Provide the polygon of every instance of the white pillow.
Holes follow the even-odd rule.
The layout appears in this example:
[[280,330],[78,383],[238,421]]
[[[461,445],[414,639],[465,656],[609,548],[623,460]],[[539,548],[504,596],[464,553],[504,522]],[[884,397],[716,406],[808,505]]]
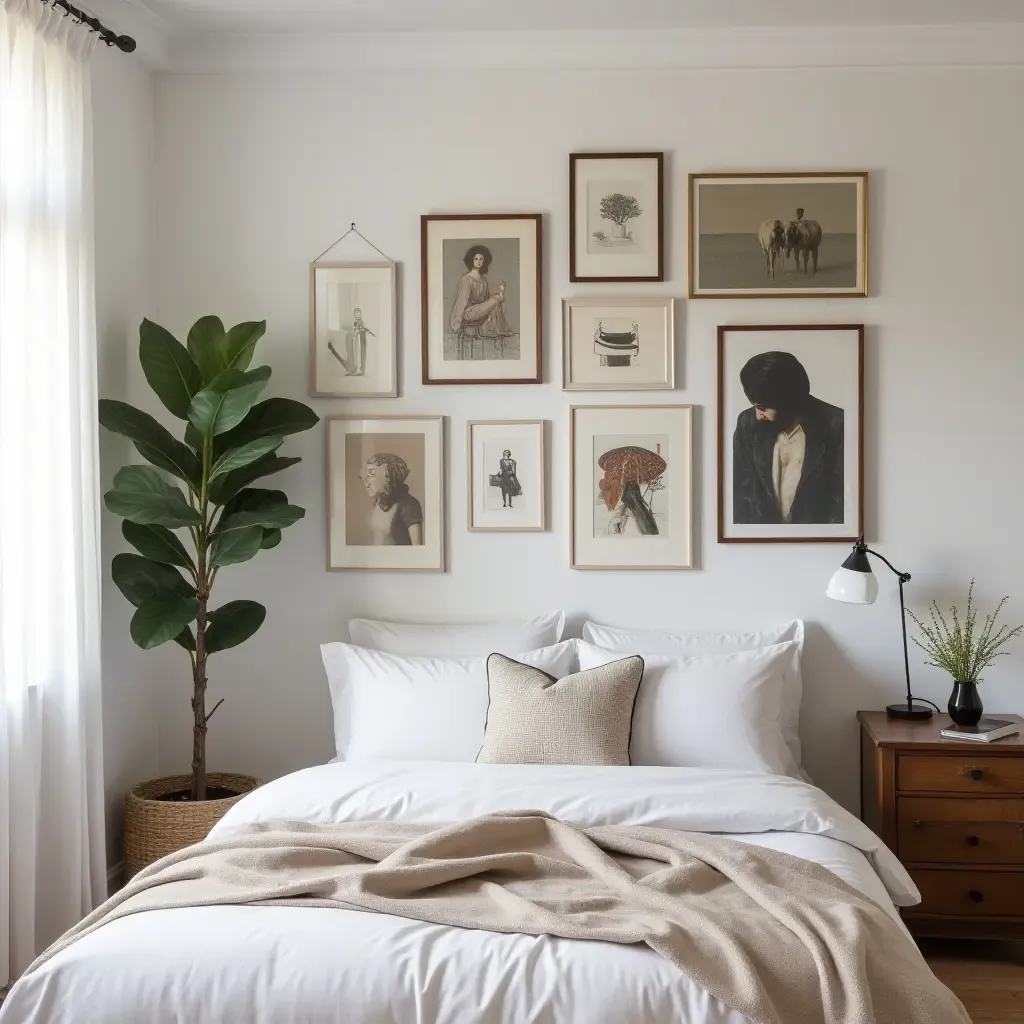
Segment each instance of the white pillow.
[[[417,760],[474,762],[483,743],[488,702],[486,657],[452,658],[405,657],[343,643],[322,644],[321,652],[331,691],[337,755],[346,760]],[[560,678],[575,671],[575,640],[517,655],[517,660]]]
[[[630,764],[738,769],[799,777],[799,771],[782,733],[781,723],[786,674],[792,671],[799,654],[799,643],[792,641],[756,650],[691,657],[644,654],[645,670],[635,704],[630,747]],[[580,640],[577,648],[581,672],[621,658],[621,652],[611,651]]]
[[461,657],[486,656],[495,652],[514,657],[516,652],[531,651],[560,643],[565,622],[565,611],[555,611],[524,621],[467,623],[463,624],[421,624],[388,622],[357,618],[349,621],[349,633],[352,644],[394,654],[427,657]]
[[802,695],[800,659],[803,650],[804,624],[800,619],[764,630],[744,633],[713,631],[678,632],[669,630],[647,630],[610,627],[587,621],[583,628],[583,640],[609,650],[645,656],[659,654],[686,657],[754,650],[789,641],[796,641],[799,652],[785,678],[782,717],[782,731],[796,765],[802,765],[802,754],[799,733],[799,718]]

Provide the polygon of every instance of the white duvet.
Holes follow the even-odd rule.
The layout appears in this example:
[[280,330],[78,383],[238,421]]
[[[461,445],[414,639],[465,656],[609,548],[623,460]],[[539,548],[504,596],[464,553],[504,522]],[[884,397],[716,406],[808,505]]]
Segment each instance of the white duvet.
[[[308,908],[214,907],[147,912],[112,922],[67,948],[14,987],[0,1012],[0,1024],[256,1024],[477,1024],[743,1024],[744,1018],[704,992],[649,948],[457,929],[355,911]],[[888,909],[917,902],[919,895],[899,862],[863,824],[811,785],[785,777],[706,769],[367,762],[326,764],[276,780],[236,804],[213,832],[222,835],[239,823],[271,819],[445,822],[499,810],[539,809],[581,825],[625,823],[732,834],[737,840],[784,851],[820,863]]]

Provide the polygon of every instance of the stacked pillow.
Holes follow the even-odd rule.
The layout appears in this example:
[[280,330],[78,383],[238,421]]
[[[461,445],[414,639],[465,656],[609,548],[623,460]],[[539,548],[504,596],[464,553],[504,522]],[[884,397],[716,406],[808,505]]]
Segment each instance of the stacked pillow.
[[349,631],[355,644],[325,644],[321,649],[333,697],[337,756],[350,760],[372,759],[666,765],[738,769],[801,777],[798,726],[803,623],[796,621],[758,633],[682,632],[619,629],[586,622],[583,640],[559,642],[565,613],[557,612],[525,622],[441,627],[353,620]]

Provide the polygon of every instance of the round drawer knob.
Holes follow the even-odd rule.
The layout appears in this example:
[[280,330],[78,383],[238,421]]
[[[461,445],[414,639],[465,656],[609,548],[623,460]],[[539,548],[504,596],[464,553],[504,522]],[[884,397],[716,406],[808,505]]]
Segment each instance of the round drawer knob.
[[980,903],[983,902],[984,898],[983,894],[979,891],[975,889],[969,891],[968,895],[971,900],[976,903]]
[[982,769],[978,768],[974,768],[970,770],[970,778],[975,781],[980,781],[983,777],[984,774]]
[[973,846],[978,846],[980,842],[979,836],[975,835],[969,835],[967,838],[968,845]]

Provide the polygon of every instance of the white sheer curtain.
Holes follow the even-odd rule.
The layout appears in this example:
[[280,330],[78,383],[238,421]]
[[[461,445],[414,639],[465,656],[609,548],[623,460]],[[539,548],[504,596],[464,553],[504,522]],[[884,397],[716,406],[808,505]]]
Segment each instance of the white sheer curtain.
[[95,331],[92,264],[91,136],[88,61],[96,37],[39,0],[0,0],[0,987],[24,969],[36,953],[105,896],[99,643],[100,583]]

